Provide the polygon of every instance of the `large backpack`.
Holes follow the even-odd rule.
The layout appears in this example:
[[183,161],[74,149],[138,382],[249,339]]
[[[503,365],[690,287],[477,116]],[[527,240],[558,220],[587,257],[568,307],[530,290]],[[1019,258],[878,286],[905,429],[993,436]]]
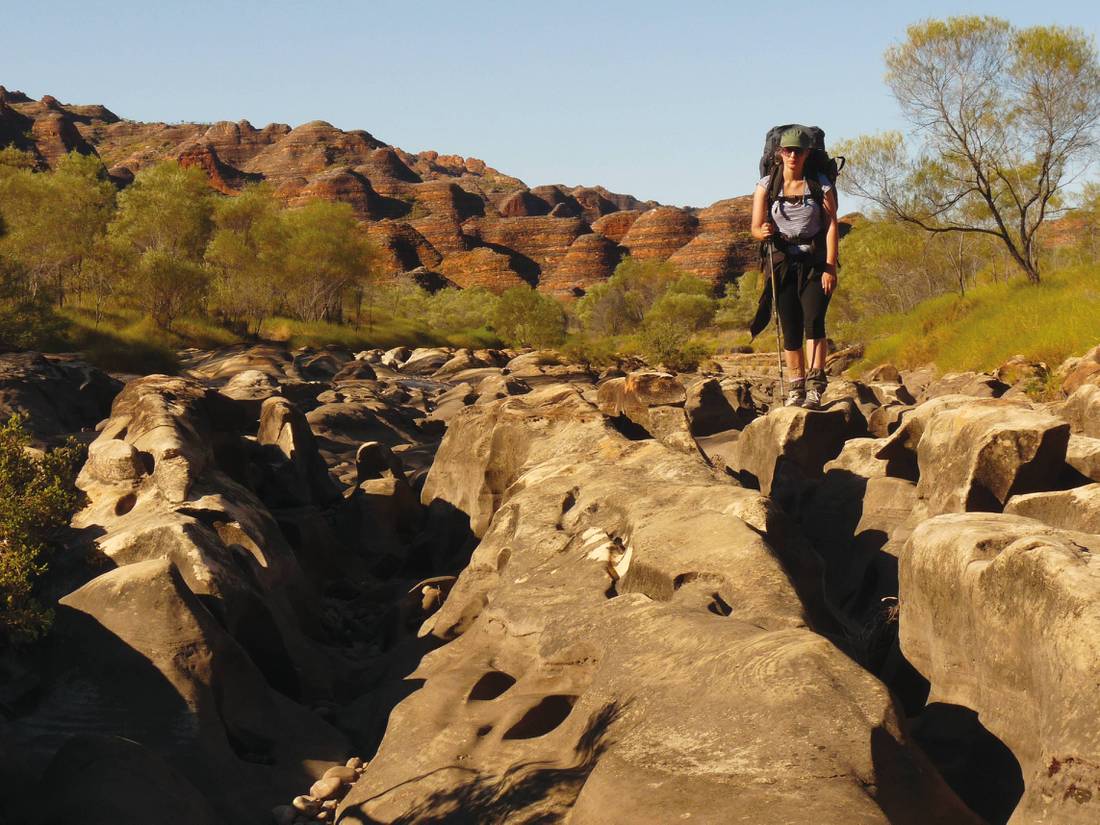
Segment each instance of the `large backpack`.
[[759,165],[761,177],[768,177],[766,214],[770,214],[773,203],[777,199],[782,188],[782,165],[779,160],[778,151],[780,139],[784,132],[792,128],[801,128],[811,136],[813,144],[804,168],[804,174],[811,196],[820,206],[825,199],[818,175],[824,175],[834,187],[837,178],[845,163],[845,157],[831,158],[825,148],[825,132],[818,127],[795,124],[786,124],[773,127],[767,133],[762,157]]

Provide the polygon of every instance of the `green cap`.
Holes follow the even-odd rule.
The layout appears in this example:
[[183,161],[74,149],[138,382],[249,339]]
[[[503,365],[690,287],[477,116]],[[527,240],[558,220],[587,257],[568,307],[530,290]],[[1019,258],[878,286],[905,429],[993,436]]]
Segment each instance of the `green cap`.
[[792,127],[782,133],[779,144],[780,148],[791,148],[808,149],[812,147],[812,139],[807,131],[799,127]]

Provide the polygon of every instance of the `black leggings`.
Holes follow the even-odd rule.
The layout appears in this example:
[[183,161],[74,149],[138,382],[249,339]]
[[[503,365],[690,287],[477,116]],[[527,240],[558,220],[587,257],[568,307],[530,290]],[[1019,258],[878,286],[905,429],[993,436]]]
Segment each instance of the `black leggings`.
[[824,293],[821,281],[823,263],[811,259],[803,260],[784,258],[775,262],[775,273],[778,286],[776,301],[784,342],[784,349],[794,352],[803,348],[803,331],[807,339],[820,339],[826,337],[825,326],[826,310],[831,296]]

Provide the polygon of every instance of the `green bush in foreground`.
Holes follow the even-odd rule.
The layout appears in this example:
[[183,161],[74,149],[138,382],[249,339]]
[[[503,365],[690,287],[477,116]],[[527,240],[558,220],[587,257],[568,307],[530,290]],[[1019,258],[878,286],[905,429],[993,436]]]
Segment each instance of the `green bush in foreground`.
[[35,582],[46,570],[48,548],[68,522],[77,500],[74,482],[80,459],[80,448],[74,443],[42,455],[28,449],[29,441],[21,417],[14,416],[0,427],[0,647],[35,639],[48,629],[53,611],[38,601],[34,593]]

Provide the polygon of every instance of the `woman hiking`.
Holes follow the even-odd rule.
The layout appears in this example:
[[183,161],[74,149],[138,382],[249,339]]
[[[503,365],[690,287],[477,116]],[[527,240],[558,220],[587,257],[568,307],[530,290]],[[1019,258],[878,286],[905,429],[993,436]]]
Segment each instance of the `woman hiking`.
[[[802,127],[792,127],[781,134],[777,151],[781,164],[781,187],[768,209],[769,187],[775,188],[771,176],[758,181],[754,194],[751,231],[755,239],[771,243],[776,289],[775,301],[782,331],[785,362],[793,378],[785,405],[819,409],[827,381],[824,369],[827,353],[825,316],[830,297],[837,284],[838,231],[836,191],[823,173],[811,182],[804,177],[804,169],[813,144],[812,136]],[[803,333],[808,344],[810,362],[808,374],[803,346]]]

